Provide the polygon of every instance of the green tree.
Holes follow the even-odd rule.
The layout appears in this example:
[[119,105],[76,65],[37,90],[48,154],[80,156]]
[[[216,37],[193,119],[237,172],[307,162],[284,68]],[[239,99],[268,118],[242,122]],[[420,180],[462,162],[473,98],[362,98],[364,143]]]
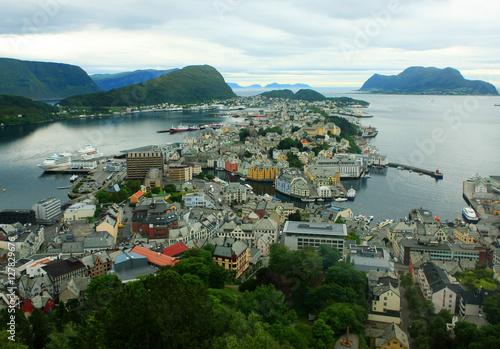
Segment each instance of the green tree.
[[286,138],[279,141],[277,148],[281,150],[285,149],[289,149],[296,146],[297,142],[297,141],[291,138]]
[[152,187],[151,190],[152,194],[156,195],[160,193],[161,192],[161,188],[159,187]]
[[293,126],[291,130],[292,133],[294,133],[300,130],[301,128],[298,126]]
[[131,180],[126,183],[126,187],[129,188],[132,194],[135,193],[141,189],[141,184],[139,181],[133,180]]
[[198,178],[203,179],[204,179],[206,175],[205,174],[204,172],[200,172],[198,175]]
[[476,324],[471,323],[462,321],[458,321],[455,325],[454,329],[453,329],[455,336],[453,347],[459,349],[464,349],[469,348],[471,343],[478,342],[479,331]]
[[339,303],[334,303],[328,307],[322,312],[319,315],[319,319],[321,319],[337,334],[341,334],[345,332],[349,325],[350,330],[359,334],[363,334],[364,328],[363,321],[365,320],[366,310],[357,304]]
[[166,184],[164,188],[164,192],[168,193],[173,194],[178,192],[177,187],[175,184],[171,183],[167,184]]
[[240,142],[244,143],[246,139],[247,138],[251,135],[250,134],[249,130],[245,128],[240,130],[239,135]]
[[314,324],[312,327],[312,332],[315,339],[320,340],[325,344],[329,344],[333,339],[335,334],[334,332],[329,325],[328,326],[324,320],[320,318],[314,322]]
[[500,322],[500,293],[498,293],[494,295],[487,298],[483,301],[483,308],[487,316],[487,320],[492,324],[499,324]]
[[209,180],[213,180],[215,177],[215,175],[210,173],[206,175],[206,178]]
[[285,298],[283,293],[275,289],[274,285],[261,285],[253,292],[245,291],[237,301],[237,309],[241,311],[243,314],[248,315],[253,312],[257,314],[264,321],[271,324],[278,323],[287,325],[295,320],[295,311],[289,311],[285,302]]
[[401,277],[401,286],[405,288],[407,288],[411,286],[413,286],[413,279],[411,273],[403,273]]
[[342,256],[339,250],[336,248],[326,244],[323,244],[318,247],[318,251],[322,259],[323,267],[325,270],[332,266],[336,265],[339,260],[340,262],[340,260]]
[[91,280],[86,290],[85,308],[91,310],[100,310],[110,303],[115,295],[122,291],[123,285],[120,279],[115,275],[110,275],[106,274],[97,277]]
[[1,347],[7,349],[28,349],[29,347],[18,342],[10,340],[9,338],[11,335],[6,331],[8,330],[3,330],[1,331],[0,332],[0,339]]

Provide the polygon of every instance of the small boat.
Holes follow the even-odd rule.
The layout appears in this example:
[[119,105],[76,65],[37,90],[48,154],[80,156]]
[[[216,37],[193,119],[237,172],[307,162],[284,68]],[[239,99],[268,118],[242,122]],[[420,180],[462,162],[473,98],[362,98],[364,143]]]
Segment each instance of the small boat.
[[301,201],[306,202],[313,202],[316,200],[312,198],[302,198]]
[[318,198],[317,200],[318,202],[322,202],[325,200],[322,198]]
[[56,188],[60,190],[65,189],[69,189],[69,186],[64,186],[62,187],[58,187]]
[[421,172],[418,174],[421,176],[424,174]]
[[369,173],[368,172],[365,176],[365,178],[371,178],[371,174]]
[[347,191],[346,198],[349,200],[354,200],[356,196],[356,190],[355,190],[352,188],[351,188]]
[[338,202],[343,202],[349,200],[346,198],[336,198],[335,201]]
[[79,177],[78,175],[74,174],[74,175],[70,177],[70,182],[72,182],[76,181]]
[[199,130],[199,127],[195,126],[190,126],[189,128],[188,126],[188,131],[195,131]]

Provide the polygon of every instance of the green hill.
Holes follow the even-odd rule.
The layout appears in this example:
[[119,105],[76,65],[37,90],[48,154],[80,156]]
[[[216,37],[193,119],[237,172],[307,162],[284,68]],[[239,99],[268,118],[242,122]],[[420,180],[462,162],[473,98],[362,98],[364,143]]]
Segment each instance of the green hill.
[[75,95],[89,93],[99,92],[100,89],[85,72],[79,67],[67,64],[25,61],[6,58],[0,58],[0,94],[19,96],[23,96],[32,99],[39,100],[60,99]]
[[294,93],[291,90],[285,89],[283,90],[274,90],[266,92],[260,94],[260,96],[268,98],[279,98],[295,100],[299,100],[311,102],[328,100],[333,102],[339,107],[349,107],[355,105],[366,107],[370,104],[366,101],[354,99],[349,97],[326,97],[320,93],[314,90],[310,89],[302,89]]
[[173,69],[163,70],[153,70],[155,69],[142,70],[130,71],[113,74],[96,74],[90,76],[95,83],[102,89],[106,91],[131,85],[145,82],[171,72],[179,70],[177,67]]
[[498,92],[492,84],[482,81],[478,81],[466,80],[457,69],[449,68],[441,69],[433,67],[409,67],[399,74],[394,76],[387,76],[375,74],[364,83],[360,90],[372,93],[397,94],[433,94],[456,95],[498,95]]
[[201,66],[189,66],[143,83],[128,86],[106,92],[71,97],[60,102],[61,105],[72,106],[100,106],[104,107],[117,106],[151,105],[165,103],[185,104],[202,102],[217,99],[228,99],[236,96],[229,86],[225,83],[224,79],[220,73],[214,68],[207,65]]
[[0,95],[0,124],[8,125],[15,124],[21,124],[54,120],[58,117],[56,113],[58,112],[58,108],[45,103],[32,101],[31,99],[19,96],[4,95]]

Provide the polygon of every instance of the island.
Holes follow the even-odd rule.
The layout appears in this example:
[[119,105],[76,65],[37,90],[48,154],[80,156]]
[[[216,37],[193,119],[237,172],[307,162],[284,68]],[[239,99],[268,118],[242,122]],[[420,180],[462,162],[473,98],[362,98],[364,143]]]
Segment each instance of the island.
[[478,80],[466,80],[459,71],[453,68],[447,68],[441,69],[433,67],[416,67],[409,67],[399,74],[390,76],[375,74],[367,80],[359,90],[365,92],[383,94],[414,94],[437,95],[499,95],[497,89],[491,84],[487,82]]

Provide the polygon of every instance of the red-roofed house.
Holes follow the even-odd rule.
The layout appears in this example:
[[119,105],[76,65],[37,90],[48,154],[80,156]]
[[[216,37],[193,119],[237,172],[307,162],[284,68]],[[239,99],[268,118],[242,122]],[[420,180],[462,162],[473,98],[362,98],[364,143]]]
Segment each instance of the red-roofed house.
[[188,246],[182,242],[179,242],[175,244],[170,246],[163,249],[163,254],[173,257],[177,257],[183,254],[188,248]]
[[138,254],[147,258],[149,263],[158,266],[174,266],[179,260],[173,257],[163,254],[159,252],[155,252],[151,250],[141,246],[136,246],[129,252]]
[[143,196],[144,193],[140,190],[138,191],[131,196],[130,201],[132,203],[138,203],[139,199]]

